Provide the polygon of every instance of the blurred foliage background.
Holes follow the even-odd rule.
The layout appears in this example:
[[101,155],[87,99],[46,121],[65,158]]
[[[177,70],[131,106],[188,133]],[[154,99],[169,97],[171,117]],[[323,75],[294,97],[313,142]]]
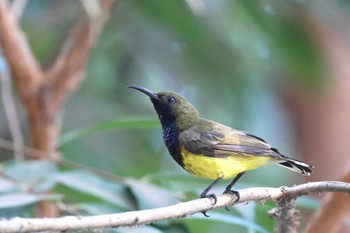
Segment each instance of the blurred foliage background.
[[[314,22],[330,25],[339,25],[334,34],[338,33],[349,19],[349,1],[286,1],[202,0],[156,1],[119,0],[109,22],[94,51],[87,68],[87,77],[79,89],[68,101],[62,116],[63,128],[61,151],[67,163],[60,166],[47,162],[29,162],[15,163],[11,158],[12,152],[0,149],[5,174],[39,191],[53,190],[50,195],[36,195],[19,192],[17,186],[5,179],[0,180],[5,184],[0,199],[0,208],[2,216],[31,216],[35,202],[45,199],[56,200],[67,213],[97,214],[156,207],[194,198],[208,185],[209,181],[193,177],[181,169],[170,157],[162,140],[162,132],[152,105],[145,96],[125,87],[129,84],[143,86],[156,92],[170,90],[180,93],[193,103],[199,110],[202,116],[262,137],[288,156],[314,164],[318,161],[313,157],[307,157],[301,143],[298,109],[289,103],[292,96],[300,95],[303,99],[306,93],[316,99],[328,90],[334,78],[327,53],[322,47],[323,40],[318,40]],[[80,15],[82,7],[79,1],[57,1],[37,0],[28,2],[21,23],[36,56],[44,67],[52,61],[67,30]],[[242,232],[272,232],[275,223],[265,213],[274,203],[250,203],[234,207],[231,212],[220,210],[210,212],[211,218],[205,219],[199,214],[184,219],[154,224],[141,229],[120,229],[112,231],[126,232],[220,232],[228,228]],[[269,166],[250,172],[237,184],[237,188],[259,186],[272,186],[291,185],[302,182],[304,178],[274,166]],[[299,204],[306,215],[318,206],[317,201],[310,198],[301,198]],[[10,139],[7,124],[0,104],[0,133],[2,138]],[[17,101],[24,133],[27,127],[20,101]],[[4,199],[10,192],[14,201],[9,203]],[[224,182],[215,189],[220,193],[226,184]],[[312,131],[312,114],[308,114],[309,126]],[[338,174],[329,173],[328,179],[335,178]],[[19,195],[16,200],[13,196],[13,191]]]

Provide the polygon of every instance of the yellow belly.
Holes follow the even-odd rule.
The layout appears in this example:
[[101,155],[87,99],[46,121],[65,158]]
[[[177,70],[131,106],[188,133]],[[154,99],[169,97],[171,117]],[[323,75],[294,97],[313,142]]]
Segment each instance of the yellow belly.
[[246,156],[238,155],[234,155],[221,158],[210,157],[201,155],[195,155],[181,148],[181,153],[183,157],[184,169],[190,173],[194,175],[199,177],[206,178],[214,180],[221,176],[225,179],[229,179],[234,177],[240,173],[245,171],[254,169],[268,164],[273,161],[268,157],[260,156],[244,155]]

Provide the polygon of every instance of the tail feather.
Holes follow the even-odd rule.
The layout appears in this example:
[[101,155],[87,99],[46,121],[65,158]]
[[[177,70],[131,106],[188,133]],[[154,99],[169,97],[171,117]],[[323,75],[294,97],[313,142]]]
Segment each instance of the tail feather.
[[314,168],[314,167],[310,165],[303,162],[292,159],[291,159],[284,157],[285,161],[278,163],[278,165],[279,165],[286,168],[298,173],[305,176],[310,176],[312,172],[312,168]]

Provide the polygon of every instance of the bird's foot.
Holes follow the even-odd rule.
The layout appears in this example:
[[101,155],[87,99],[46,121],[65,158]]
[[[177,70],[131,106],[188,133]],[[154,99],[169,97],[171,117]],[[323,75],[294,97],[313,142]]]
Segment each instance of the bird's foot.
[[[240,195],[238,191],[232,190],[226,190],[222,193],[224,194],[228,194],[236,196],[236,198],[235,203],[239,201],[240,199]],[[227,208],[229,207],[225,207],[226,210],[229,211],[231,211]]]
[[[217,202],[217,198],[215,194],[204,194],[202,193],[200,197],[203,198],[209,198],[214,200],[213,204],[211,205],[215,205]],[[200,212],[206,217],[210,217],[211,216],[207,215],[207,211],[202,211],[204,212]]]
[[206,217],[210,217],[207,213],[207,211],[202,211],[201,213]]
[[228,194],[236,196],[236,198],[235,202],[238,202],[240,199],[240,195],[238,191],[232,190],[226,190],[222,193],[224,194]]
[[199,197],[204,198],[209,198],[214,200],[213,204],[211,205],[215,205],[217,202],[217,198],[215,194],[201,194],[201,196]]

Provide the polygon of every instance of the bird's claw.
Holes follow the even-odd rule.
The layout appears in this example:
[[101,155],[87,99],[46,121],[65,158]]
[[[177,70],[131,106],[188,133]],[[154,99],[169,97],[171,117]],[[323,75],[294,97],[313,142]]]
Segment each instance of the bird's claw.
[[236,196],[236,198],[235,202],[238,202],[240,199],[240,195],[238,191],[232,190],[226,190],[222,193],[224,194],[228,194]]
[[214,200],[213,204],[211,205],[215,205],[217,202],[217,198],[215,194],[204,194],[206,195],[201,195],[201,198],[209,198]]
[[[226,190],[222,193],[224,194],[228,194],[236,196],[236,198],[235,203],[239,201],[240,199],[240,195],[238,191],[232,190]],[[224,208],[228,211],[230,211],[230,208],[229,210],[227,206]]]
[[207,215],[207,211],[203,211],[201,212],[205,217],[209,217],[211,216]]
[[[202,193],[201,198],[209,198],[214,200],[213,204],[211,205],[215,205],[217,202],[217,198],[215,194],[203,194]],[[206,217],[210,217],[207,213],[207,211],[202,211],[201,213]]]

